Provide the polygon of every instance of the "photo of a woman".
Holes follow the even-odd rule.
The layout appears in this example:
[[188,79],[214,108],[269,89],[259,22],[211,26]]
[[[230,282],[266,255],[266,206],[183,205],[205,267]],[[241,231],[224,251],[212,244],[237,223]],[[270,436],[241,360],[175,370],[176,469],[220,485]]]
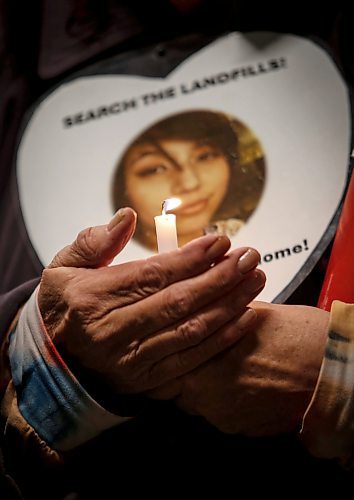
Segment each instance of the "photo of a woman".
[[181,206],[171,211],[176,214],[179,246],[210,231],[233,236],[247,221],[258,204],[264,187],[265,173],[265,162],[262,147],[252,132],[239,121],[222,113],[206,110],[193,110],[168,116],[142,132],[127,148],[117,165],[113,178],[113,210],[126,205],[133,207],[139,216],[135,238],[141,244],[156,251],[156,236],[154,222],[154,216],[161,214],[161,205],[165,199],[178,197],[181,201]]

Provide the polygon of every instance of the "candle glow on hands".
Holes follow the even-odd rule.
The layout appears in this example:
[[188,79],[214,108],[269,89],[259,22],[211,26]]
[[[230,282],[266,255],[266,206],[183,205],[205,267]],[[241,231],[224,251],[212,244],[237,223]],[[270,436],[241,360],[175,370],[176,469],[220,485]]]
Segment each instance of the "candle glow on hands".
[[174,209],[181,204],[181,200],[177,198],[170,198],[163,201],[162,206],[162,215],[154,217],[156,230],[157,238],[158,251],[159,253],[176,249],[178,248],[177,232],[176,227],[176,216],[173,214],[168,214],[167,212]]

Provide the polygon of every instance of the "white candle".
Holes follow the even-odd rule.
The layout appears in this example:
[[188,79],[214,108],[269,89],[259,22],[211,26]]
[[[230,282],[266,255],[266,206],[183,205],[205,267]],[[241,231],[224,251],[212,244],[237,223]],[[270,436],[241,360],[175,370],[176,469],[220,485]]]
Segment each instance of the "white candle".
[[157,237],[158,252],[160,253],[176,249],[178,248],[178,243],[176,225],[176,216],[173,214],[166,214],[167,211],[177,207],[181,202],[178,198],[171,198],[164,201],[162,205],[162,215],[154,217]]

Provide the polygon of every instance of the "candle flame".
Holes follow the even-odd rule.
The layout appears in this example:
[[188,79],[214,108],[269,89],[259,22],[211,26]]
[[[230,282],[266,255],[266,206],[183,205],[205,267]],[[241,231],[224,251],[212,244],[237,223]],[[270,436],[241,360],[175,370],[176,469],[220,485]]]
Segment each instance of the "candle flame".
[[178,198],[170,198],[165,200],[164,200],[162,204],[162,214],[165,215],[168,211],[172,210],[177,207],[181,204],[181,200]]

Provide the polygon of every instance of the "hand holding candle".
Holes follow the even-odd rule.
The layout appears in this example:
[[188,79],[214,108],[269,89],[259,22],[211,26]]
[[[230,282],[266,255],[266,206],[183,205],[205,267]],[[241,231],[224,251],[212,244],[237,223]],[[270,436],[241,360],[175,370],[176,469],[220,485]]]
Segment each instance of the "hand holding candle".
[[181,200],[177,198],[169,198],[162,203],[162,215],[154,217],[156,229],[158,250],[159,253],[169,251],[178,248],[177,232],[176,227],[176,216],[173,214],[167,214],[167,211],[171,210],[175,208],[181,204]]

